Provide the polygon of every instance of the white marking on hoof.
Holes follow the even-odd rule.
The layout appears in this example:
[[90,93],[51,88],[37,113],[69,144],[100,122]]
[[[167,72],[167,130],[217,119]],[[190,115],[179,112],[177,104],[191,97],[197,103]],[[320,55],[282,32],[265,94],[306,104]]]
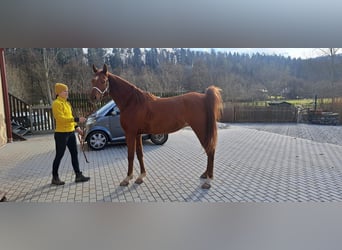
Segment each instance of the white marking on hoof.
[[120,186],[128,186],[129,182],[133,177],[133,175],[129,175],[131,176],[127,176],[120,184]]
[[211,186],[211,184],[206,182],[203,184],[202,184],[201,188],[204,189],[209,189]]
[[207,177],[201,187],[203,189],[209,189],[211,186],[211,180],[213,179],[208,178]]
[[120,186],[128,186],[129,182],[124,180],[120,183]]
[[146,173],[143,173],[139,175],[135,182],[137,184],[142,184],[143,183],[143,179],[146,175]]
[[141,184],[143,183],[143,179],[141,178],[137,178],[135,182],[135,183],[140,185]]

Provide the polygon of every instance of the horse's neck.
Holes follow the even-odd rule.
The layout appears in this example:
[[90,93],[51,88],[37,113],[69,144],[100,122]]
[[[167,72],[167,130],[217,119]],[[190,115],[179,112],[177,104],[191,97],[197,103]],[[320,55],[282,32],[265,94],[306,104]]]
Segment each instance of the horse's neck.
[[110,76],[109,74],[109,81],[110,87],[109,85],[110,93],[111,97],[113,98],[115,102],[118,106],[121,111],[123,111],[127,105],[129,100],[130,100],[134,90],[134,86],[128,83],[119,77],[111,74]]

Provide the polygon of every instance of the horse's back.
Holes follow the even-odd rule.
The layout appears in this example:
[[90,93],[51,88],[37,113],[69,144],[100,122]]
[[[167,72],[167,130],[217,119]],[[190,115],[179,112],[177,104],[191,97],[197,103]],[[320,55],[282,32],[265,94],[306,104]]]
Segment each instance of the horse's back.
[[157,113],[162,116],[167,116],[174,120],[182,120],[186,123],[189,123],[190,120],[202,113],[205,113],[205,96],[206,95],[194,92],[192,92],[180,96],[165,98],[160,98],[154,101],[152,105],[152,112]]
[[178,114],[182,114],[198,110],[203,109],[205,104],[204,99],[205,95],[199,93],[193,92],[182,95],[173,97],[163,98],[159,98],[155,100],[152,101],[149,106],[152,111],[153,112],[168,113],[173,114],[177,113]]

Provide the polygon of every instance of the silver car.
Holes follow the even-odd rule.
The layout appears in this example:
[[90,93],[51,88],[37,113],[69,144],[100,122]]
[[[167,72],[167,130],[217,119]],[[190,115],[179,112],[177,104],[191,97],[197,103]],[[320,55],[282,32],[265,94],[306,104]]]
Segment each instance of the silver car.
[[[122,128],[120,122],[120,111],[113,99],[106,104],[98,110],[89,116],[86,123],[86,127],[85,140],[91,149],[98,150],[103,149],[107,144],[120,143],[125,143],[125,133]],[[145,134],[141,137],[145,140],[150,139],[153,143],[157,145],[161,145],[165,143],[168,139],[168,134],[161,134],[155,135],[149,134]]]

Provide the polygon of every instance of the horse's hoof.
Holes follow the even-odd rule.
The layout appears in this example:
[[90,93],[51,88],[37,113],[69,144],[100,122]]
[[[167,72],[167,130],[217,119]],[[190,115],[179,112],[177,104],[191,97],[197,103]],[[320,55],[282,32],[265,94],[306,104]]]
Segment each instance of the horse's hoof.
[[143,183],[143,179],[139,178],[137,179],[136,179],[135,183],[140,185],[141,184]]
[[120,185],[121,186],[128,186],[129,182],[125,180],[121,182]]
[[205,184],[202,184],[201,188],[204,189],[209,189],[211,186],[211,184],[207,183],[203,183]]

